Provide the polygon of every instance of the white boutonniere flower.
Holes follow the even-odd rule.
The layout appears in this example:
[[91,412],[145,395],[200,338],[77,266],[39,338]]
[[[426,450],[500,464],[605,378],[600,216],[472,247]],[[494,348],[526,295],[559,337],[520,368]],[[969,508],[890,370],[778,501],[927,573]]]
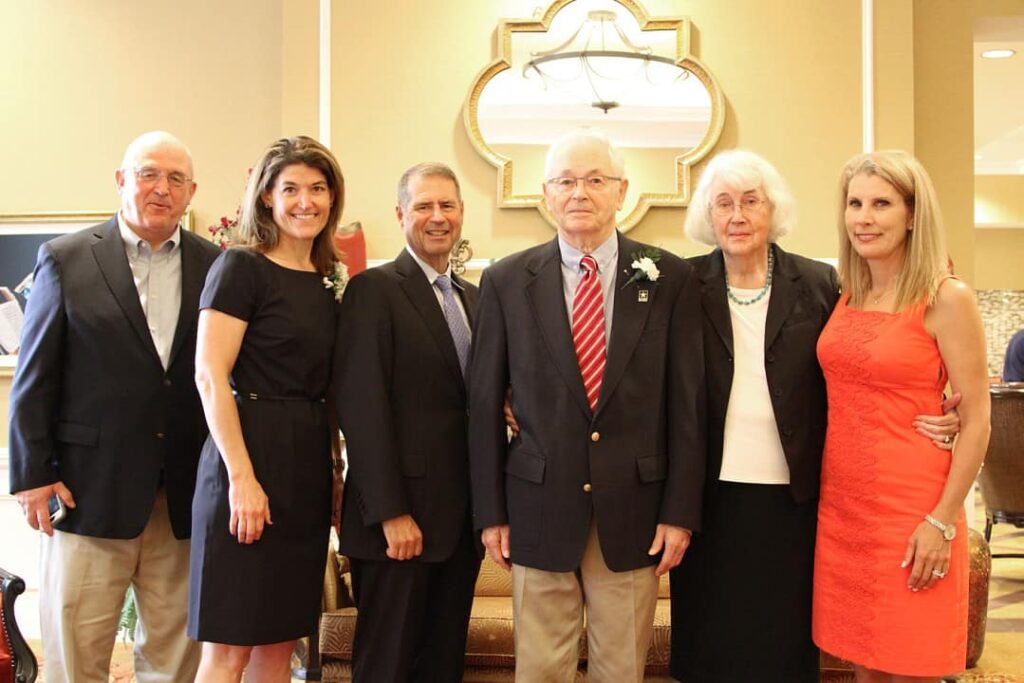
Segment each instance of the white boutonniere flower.
[[633,269],[633,273],[623,286],[623,288],[633,283],[642,281],[655,282],[662,276],[656,264],[660,259],[662,254],[660,250],[651,248],[645,248],[631,255],[632,259],[631,268]]
[[340,302],[349,280],[349,275],[347,266],[341,261],[336,261],[334,268],[334,272],[322,278],[324,288],[333,290],[335,301]]

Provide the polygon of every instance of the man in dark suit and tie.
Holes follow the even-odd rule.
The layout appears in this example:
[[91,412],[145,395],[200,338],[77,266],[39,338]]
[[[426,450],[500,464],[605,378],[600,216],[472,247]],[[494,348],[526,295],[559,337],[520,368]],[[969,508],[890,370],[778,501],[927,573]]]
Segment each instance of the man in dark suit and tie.
[[[586,608],[588,636],[588,672],[591,682],[642,681],[660,576],[679,563],[700,518],[703,471],[703,368],[699,301],[690,266],[674,256],[630,240],[615,229],[615,214],[622,204],[628,184],[622,158],[606,137],[595,131],[579,131],[554,142],[547,155],[543,192],[559,233],[553,241],[504,258],[484,272],[471,371],[470,442],[475,525],[491,558],[512,571],[517,681],[572,682],[578,665],[578,642]],[[509,443],[501,407],[508,387],[519,432]]]
[[449,255],[462,236],[463,207],[458,180],[449,167],[426,162],[408,169],[399,182],[396,213],[408,245],[392,263],[363,272],[349,282],[342,302],[335,369],[335,396],[349,464],[341,523],[340,548],[351,560],[354,593],[358,609],[353,656],[353,677],[356,682],[461,681],[468,620],[481,555],[471,524],[467,437],[467,390],[465,381],[478,289],[452,272]]
[[[10,396],[10,484],[32,528],[42,531],[40,606],[46,681],[105,682],[126,589],[133,585],[140,620],[135,636],[135,673],[140,683],[193,680],[200,651],[185,635],[191,506],[198,456],[207,431],[193,378],[198,301],[207,270],[219,252],[211,243],[179,228],[179,222],[195,191],[191,155],[181,142],[165,132],[144,133],[130,144],[115,177],[122,203],[118,214],[103,224],[47,242],[39,250],[32,292],[27,304],[19,358]],[[68,508],[65,519],[51,526],[47,502],[55,496]]]

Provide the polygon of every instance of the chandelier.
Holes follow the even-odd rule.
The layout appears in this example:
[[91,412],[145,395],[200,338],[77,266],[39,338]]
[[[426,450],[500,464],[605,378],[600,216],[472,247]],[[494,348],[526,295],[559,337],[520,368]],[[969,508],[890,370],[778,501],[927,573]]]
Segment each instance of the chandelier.
[[552,86],[606,113],[620,106],[629,92],[647,86],[662,86],[686,79],[690,74],[668,57],[654,54],[652,48],[634,44],[618,24],[616,12],[608,10],[589,11],[586,19],[569,39],[551,50],[531,52],[531,58],[523,67],[522,74],[525,79],[538,79],[544,88]]

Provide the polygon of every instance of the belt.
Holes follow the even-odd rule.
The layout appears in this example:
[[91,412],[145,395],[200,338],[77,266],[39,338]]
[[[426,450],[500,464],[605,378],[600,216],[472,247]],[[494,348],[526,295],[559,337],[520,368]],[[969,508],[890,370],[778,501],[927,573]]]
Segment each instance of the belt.
[[240,398],[253,401],[288,401],[297,402],[326,403],[326,397],[311,398],[304,396],[278,396],[237,390],[233,390],[233,394]]

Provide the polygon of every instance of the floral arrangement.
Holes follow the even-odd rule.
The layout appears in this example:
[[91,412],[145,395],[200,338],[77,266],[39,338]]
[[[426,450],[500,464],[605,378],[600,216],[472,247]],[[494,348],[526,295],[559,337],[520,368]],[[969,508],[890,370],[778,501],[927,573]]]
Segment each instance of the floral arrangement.
[[222,251],[227,249],[233,243],[234,235],[234,231],[238,225],[238,219],[239,213],[237,210],[235,217],[231,219],[223,215],[217,223],[208,227],[208,230],[211,234],[211,239]]
[[633,273],[623,286],[623,288],[633,283],[642,281],[655,282],[660,278],[661,274],[656,264],[660,260],[662,253],[659,249],[653,248],[645,248],[636,252],[631,255],[632,261],[631,266]]
[[324,288],[333,290],[335,300],[339,302],[341,301],[345,289],[349,281],[349,274],[347,265],[340,260],[335,262],[334,271],[330,274],[322,278]]

